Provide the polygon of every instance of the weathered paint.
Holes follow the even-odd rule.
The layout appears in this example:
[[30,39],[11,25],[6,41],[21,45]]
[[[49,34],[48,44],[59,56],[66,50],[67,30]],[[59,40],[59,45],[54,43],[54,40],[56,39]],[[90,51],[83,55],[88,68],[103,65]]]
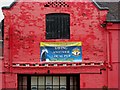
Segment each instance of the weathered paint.
[[[65,8],[66,7],[60,8],[58,7],[54,8],[44,7],[45,3],[30,3],[24,2],[22,3],[17,3],[9,10],[5,10],[4,12],[6,17],[5,20],[5,34],[6,32],[5,39],[5,44],[6,42],[5,48],[8,48],[7,44],[8,44],[9,40],[11,40],[11,51],[10,51],[12,55],[11,56],[13,62],[39,62],[40,56],[40,52],[39,43],[42,41],[82,41],[83,43],[83,62],[84,60],[99,61],[105,61],[106,59],[106,51],[105,38],[106,40],[105,33],[105,28],[102,28],[101,26],[102,20],[104,21],[105,16],[107,12],[108,11],[99,11],[92,2],[87,3],[83,2],[69,3],[69,7]],[[45,15],[49,13],[66,13],[70,14],[70,40],[46,40],[45,37],[46,30],[45,23]],[[99,13],[104,12],[104,15]],[[26,57],[23,57],[23,55],[26,55]],[[11,37],[8,36],[11,35]],[[78,6],[80,7],[75,7]],[[9,27],[9,31],[8,29]]]
[[[117,73],[117,69],[113,66],[112,72],[107,66],[113,64],[114,63],[110,63],[115,60],[117,63],[118,61],[118,56],[115,55],[118,54],[113,52],[113,48],[116,53],[118,46],[113,44],[118,42],[117,36],[114,34],[111,35],[112,40],[114,40],[114,43],[110,43],[109,39],[111,39],[107,35],[109,31],[108,28],[113,28],[113,26],[109,27],[109,25],[107,28],[102,26],[102,25],[106,19],[106,17],[107,11],[105,10],[100,11],[92,2],[67,2],[65,3],[69,5],[69,7],[45,7],[43,6],[47,3],[33,2],[16,2],[16,3],[13,7],[8,10],[4,10],[5,17],[4,44],[4,72],[9,72],[14,74],[3,74],[4,79],[3,81],[4,83],[3,88],[16,88],[17,86],[17,74],[48,74],[48,70],[50,70],[50,74],[80,74],[80,88],[101,88],[104,86],[108,86],[111,88],[117,88],[117,76],[115,79],[114,84],[112,84],[113,73]],[[34,66],[28,67],[12,67],[13,63],[26,63],[30,64],[41,63],[40,60],[40,50],[39,43],[44,41],[47,42],[56,41],[54,42],[60,41],[64,42],[71,41],[81,41],[83,42],[82,49],[83,62],[96,62],[101,61],[106,62],[105,66],[81,66],[83,67],[77,66],[66,66],[68,67],[62,66],[58,66],[54,67],[52,66],[32,67]],[[45,19],[45,14],[49,14],[47,13],[66,13],[70,14],[70,39],[68,40],[46,40],[45,37],[46,30]],[[106,71],[102,70],[101,72],[100,69],[106,68]],[[111,31],[109,32],[113,33],[117,32]],[[12,81],[11,78],[15,78]],[[109,57],[111,54],[111,58]],[[114,58],[115,56],[116,60]],[[102,72],[102,74],[99,73]]]
[[118,45],[119,41],[119,34],[120,30],[119,23],[108,23],[107,28],[107,32],[109,33],[110,47],[109,46],[110,52],[110,59],[112,67],[112,70],[109,71],[108,69],[108,86],[111,88],[119,87],[119,64],[120,66],[119,57],[118,59],[119,53],[118,49],[119,45],[118,47],[119,43]]

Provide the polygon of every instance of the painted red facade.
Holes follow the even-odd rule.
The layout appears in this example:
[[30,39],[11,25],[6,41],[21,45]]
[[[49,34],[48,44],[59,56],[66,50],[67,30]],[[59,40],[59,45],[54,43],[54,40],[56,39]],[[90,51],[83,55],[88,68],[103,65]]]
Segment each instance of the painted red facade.
[[[0,73],[2,76],[2,88],[17,88],[18,86],[18,75],[21,74],[49,75],[48,74],[52,75],[57,74],[79,74],[80,78],[80,88],[103,88],[105,85],[109,88],[118,88],[118,67],[119,63],[118,58],[118,34],[120,29],[119,24],[120,26],[120,23],[105,23],[108,10],[102,10],[98,9],[96,5],[92,2],[64,2],[70,6],[68,7],[56,7],[52,6],[48,7],[43,7],[49,2],[16,2],[11,8],[7,10],[5,8],[3,11],[5,16],[4,23],[4,58],[2,58],[1,63],[2,69],[2,73]],[[54,63],[56,62],[46,63],[40,62],[40,48],[39,43],[42,42],[73,42],[71,41],[75,41],[77,42],[81,41],[82,43],[82,62],[66,62]],[[52,40],[48,40],[45,38],[46,28],[45,19],[45,15],[50,13],[66,13],[70,14],[70,39],[60,40],[61,39]],[[103,26],[103,23],[107,24],[105,25],[107,26]],[[34,64],[38,65],[39,66],[34,66]],[[58,64],[55,67],[54,64]]]

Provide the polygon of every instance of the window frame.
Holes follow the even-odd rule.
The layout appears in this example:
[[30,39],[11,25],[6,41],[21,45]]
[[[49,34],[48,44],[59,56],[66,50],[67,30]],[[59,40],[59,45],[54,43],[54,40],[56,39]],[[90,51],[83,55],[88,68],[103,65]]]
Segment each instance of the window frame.
[[66,13],[49,13],[47,14],[46,15],[46,34],[45,35],[47,40],[56,39],[70,39],[70,14]]
[[[23,77],[22,78],[27,76],[27,86],[26,84],[27,88],[26,90],[32,90],[31,86],[32,88],[31,81],[32,76],[33,77],[37,77],[37,85],[33,85],[33,86],[37,86],[37,90],[41,89],[39,87],[39,86],[43,86],[44,87],[43,90],[47,90],[46,79],[46,77],[50,77],[48,76],[52,77],[52,82],[51,80],[52,84],[52,85],[47,85],[53,88],[49,89],[49,90],[53,90],[57,89],[52,87],[57,86],[59,87],[57,90],[60,90],[60,87],[65,87],[64,86],[67,88],[64,90],[79,90],[80,88],[79,89],[80,85],[80,75],[78,74],[75,75],[18,75],[18,80],[19,80],[19,77]],[[53,80],[54,80],[53,77],[57,77],[55,76],[59,77],[59,85],[53,85]],[[61,85],[60,84],[60,77],[66,77],[66,85]],[[70,77],[72,77],[74,78],[72,79],[77,78],[76,81],[77,84],[75,85],[70,85]],[[40,77],[43,76],[45,81],[44,80],[44,85],[39,85],[39,77]],[[21,84],[19,87],[19,81],[18,81],[18,90],[19,90],[23,89]],[[20,89],[19,88],[20,86],[22,88]],[[69,88],[72,87],[74,88]],[[75,81],[74,79],[73,81]],[[78,89],[75,89],[76,88]]]

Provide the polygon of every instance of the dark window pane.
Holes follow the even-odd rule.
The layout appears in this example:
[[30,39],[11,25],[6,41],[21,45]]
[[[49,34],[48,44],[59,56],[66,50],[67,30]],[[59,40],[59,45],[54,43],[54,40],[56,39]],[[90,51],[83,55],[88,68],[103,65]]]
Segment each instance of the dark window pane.
[[0,56],[2,56],[2,43],[0,41]]
[[18,86],[19,90],[27,90],[27,76],[19,76],[18,79],[19,80],[18,82],[19,88]]
[[0,21],[0,57],[3,56],[3,45],[4,41],[3,43],[4,37],[4,21],[3,19],[1,23]]
[[70,15],[68,14],[59,13],[56,13],[52,14],[47,14],[46,17],[46,39],[70,39]]

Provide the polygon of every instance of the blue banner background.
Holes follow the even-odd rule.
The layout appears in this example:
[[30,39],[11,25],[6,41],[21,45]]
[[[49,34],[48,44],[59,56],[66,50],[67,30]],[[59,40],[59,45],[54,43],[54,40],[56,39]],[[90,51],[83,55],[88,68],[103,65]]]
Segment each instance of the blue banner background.
[[40,49],[40,55],[41,53],[40,57],[41,55],[40,59],[41,61],[45,61],[50,62],[48,61],[53,61],[62,62],[60,61],[67,62],[81,62],[82,60],[82,47],[80,46],[41,46]]

